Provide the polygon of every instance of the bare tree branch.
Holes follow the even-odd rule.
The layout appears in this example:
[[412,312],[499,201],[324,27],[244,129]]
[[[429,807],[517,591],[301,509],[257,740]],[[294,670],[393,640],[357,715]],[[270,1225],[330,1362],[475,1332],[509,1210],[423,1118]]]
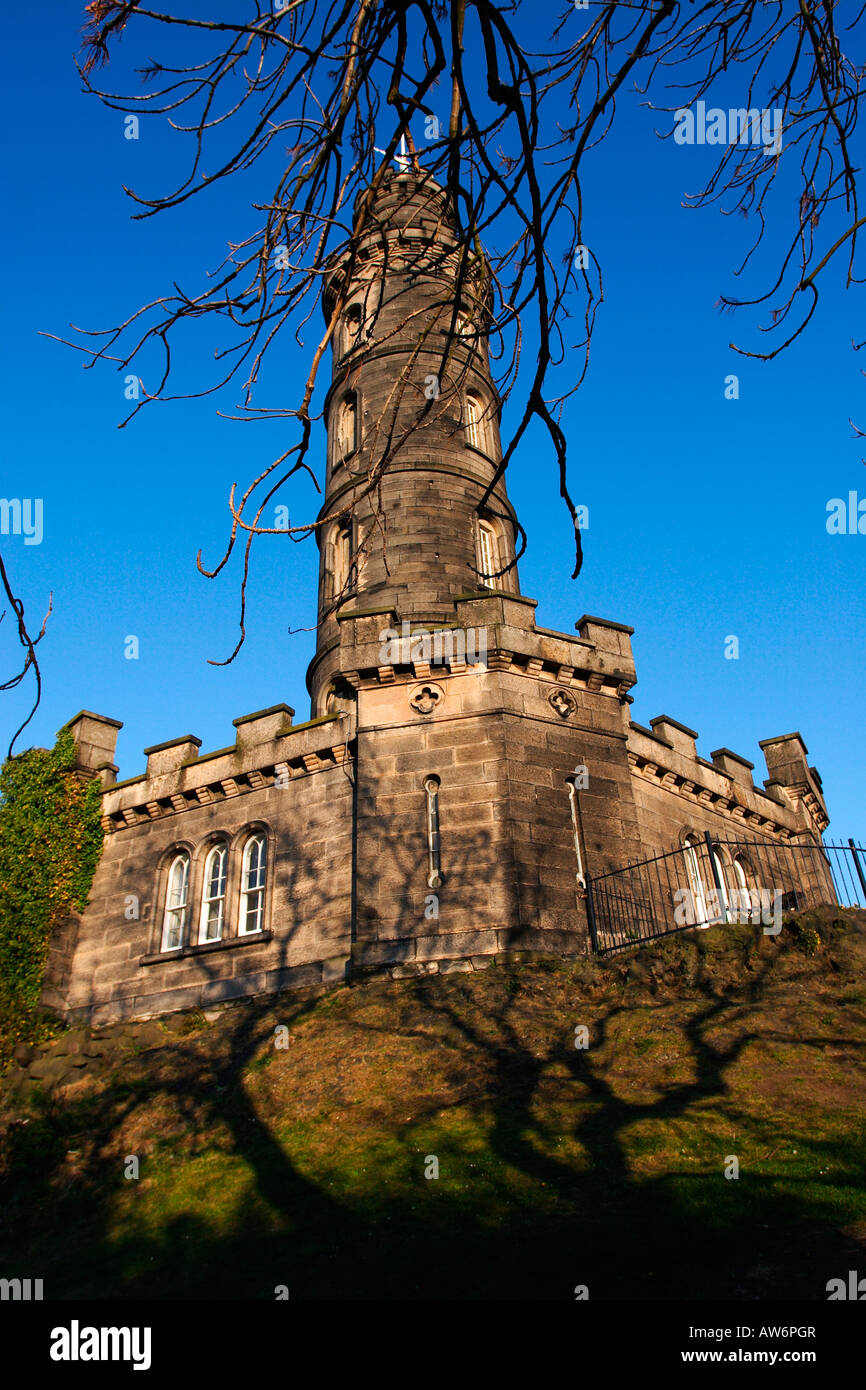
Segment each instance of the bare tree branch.
[[[263,183],[257,230],[235,243],[206,282],[191,292],[177,286],[104,331],[73,330],[87,367],[109,360],[123,373],[155,347],[161,364],[127,419],[155,402],[217,393],[234,382],[241,394],[233,419],[289,421],[294,441],[242,491],[230,490],[231,528],[224,556],[202,574],[218,576],[244,532],[237,654],[244,640],[250,552],[256,535],[281,531],[300,541],[335,518],[309,518],[290,528],[268,526],[265,511],[300,473],[316,480],[310,453],[319,370],[346,305],[336,294],[295,402],[269,407],[255,399],[262,368],[277,343],[311,322],[337,262],[355,267],[377,191],[403,138],[413,161],[444,189],[457,230],[457,252],[447,268],[489,342],[500,398],[512,404],[513,427],[479,509],[485,505],[536,420],[547,436],[557,489],[574,523],[576,577],[581,568],[581,537],[569,479],[562,407],[585,379],[603,284],[598,248],[587,246],[591,230],[582,177],[616,120],[618,97],[631,85],[669,118],[709,95],[714,82],[740,83],[742,112],[779,111],[784,140],[771,150],[747,137],[719,143],[716,168],[688,204],[754,220],[755,240],[735,275],[750,274],[769,225],[778,248],[765,289],[718,301],[726,311],[768,305],[772,345],[762,352],[731,344],[746,356],[771,359],[801,335],[812,318],[831,267],[844,261],[846,286],[854,285],[861,227],[853,144],[864,70],[842,48],[862,38],[864,7],[853,11],[832,0],[711,0],[685,5],[673,0],[596,3],[586,12],[565,4],[540,52],[525,45],[530,18],[519,5],[477,0],[294,0],[268,8],[255,0],[239,0],[231,21],[187,16],[180,0],[161,10],[130,0],[95,0],[87,6],[81,72],[86,89],[114,110],[166,118],[190,139],[190,163],[178,184],[151,198],[126,189],[140,219],[166,212],[232,175],[256,168]],[[411,425],[397,427],[396,404],[412,399],[414,359],[405,366],[367,450],[351,506],[376,497],[383,474],[410,434],[438,411],[452,410],[465,378],[455,317],[442,354],[443,395],[434,403],[419,399]],[[203,318],[215,325],[218,370],[199,390],[172,392],[172,345],[180,328]],[[185,34],[194,41],[194,62],[149,57],[137,92],[96,87],[95,72],[128,50]],[[520,352],[528,334],[536,357],[526,364]],[[435,109],[444,96],[441,128]]]
[[[17,739],[33,718],[39,706],[42,690],[42,679],[36,652],[36,647],[43,638],[53,607],[53,594],[49,595],[48,606],[39,632],[35,637],[31,637],[24,618],[24,603],[13,593],[2,554],[0,554],[0,583],[15,616],[17,640],[25,655],[20,670],[0,684],[0,691],[9,691],[20,685],[32,669],[35,682],[35,698],[30,713],[16,731],[10,742],[7,754],[11,758]],[[5,617],[7,609],[0,612],[0,623]]]

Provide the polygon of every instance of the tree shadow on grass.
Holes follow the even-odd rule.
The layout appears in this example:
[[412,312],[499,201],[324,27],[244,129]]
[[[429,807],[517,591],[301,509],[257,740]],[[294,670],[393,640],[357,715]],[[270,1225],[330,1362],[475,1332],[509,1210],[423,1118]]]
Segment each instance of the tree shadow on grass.
[[[864,1134],[819,1136],[784,1119],[779,1134],[837,1172],[828,1190],[810,1169],[780,1178],[758,1176],[746,1161],[739,1180],[725,1180],[718,1138],[702,1124],[703,1110],[711,1104],[747,1132],[747,1099],[732,1081],[732,1070],[756,1035],[749,1023],[772,981],[770,956],[752,972],[747,995],[719,994],[705,978],[685,1005],[680,1034],[687,1044],[688,1078],[660,1079],[642,1096],[625,1084],[617,1062],[618,1031],[634,1017],[635,1000],[609,988],[582,993],[565,967],[488,971],[486,978],[446,977],[344,992],[330,1000],[255,1000],[226,1011],[215,1034],[205,1032],[125,1062],[112,1085],[84,1100],[44,1099],[29,1122],[8,1129],[2,1215],[3,1274],[45,1278],[48,1297],[272,1298],[282,1285],[292,1298],[495,1299],[571,1298],[582,1284],[593,1298],[826,1298],[826,1283],[863,1263],[863,1243],[851,1232],[864,1156]],[[402,1102],[407,1118],[372,1118],[375,1097],[366,1099],[369,1134],[385,1128],[407,1164],[384,1163],[368,1182],[351,1188],[332,1173],[352,1161],[335,1121],[323,1161],[297,1155],[302,1116],[264,1117],[250,1076],[272,1051],[275,1017],[292,1029],[327,1008],[358,1040],[377,1039],[394,1055],[421,1034],[435,1050],[429,1069],[450,1082]],[[647,1122],[669,1136],[680,1125],[701,1145],[700,1170],[636,1171],[632,1131]],[[143,1162],[141,1191],[123,1179],[122,1146],[138,1120],[156,1127],[166,1125],[153,1159]],[[190,1187],[160,1206],[159,1177],[170,1164],[184,1165]],[[831,1032],[795,1037],[799,1048],[852,1047],[851,1041]],[[572,1014],[590,1024],[590,1048],[574,1048]],[[423,1177],[429,1143],[439,1155],[439,1180]],[[380,1098],[387,1111],[390,1078],[384,1075]],[[548,984],[552,1011],[544,1023]],[[210,1204],[200,1196],[212,1181]]]

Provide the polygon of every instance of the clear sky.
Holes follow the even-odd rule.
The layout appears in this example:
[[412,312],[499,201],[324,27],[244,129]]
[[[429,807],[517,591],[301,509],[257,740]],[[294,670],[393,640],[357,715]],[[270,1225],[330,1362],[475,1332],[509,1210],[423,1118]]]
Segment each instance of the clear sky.
[[[828,535],[827,502],[853,491],[866,499],[866,441],[854,439],[848,418],[866,422],[863,362],[850,343],[863,337],[863,289],[843,293],[837,273],[804,339],[769,365],[735,356],[728,342],[759,343],[755,317],[722,317],[715,305],[721,292],[738,292],[734,274],[751,228],[714,210],[686,211],[680,201],[712,168],[712,150],[659,141],[653,131],[673,122],[626,99],[616,131],[594,159],[587,180],[587,235],[603,266],[605,290],[587,383],[565,411],[573,497],[590,508],[583,573],[572,583],[570,522],[559,500],[552,461],[540,435],[529,438],[509,471],[508,488],[530,538],[520,570],[521,591],[539,600],[538,623],[568,632],[584,612],[632,624],[638,675],[632,716],[643,724],[663,712],[698,730],[701,754],[724,745],[755,762],[757,784],[766,776],[757,740],[799,729],[823,778],[832,823],[828,837],[866,837],[863,697],[866,535]],[[123,117],[82,94],[72,58],[78,44],[78,6],[66,0],[39,5],[38,63],[8,63],[3,89],[5,241],[4,428],[0,496],[44,499],[44,536],[40,546],[2,537],[10,573],[33,625],[52,589],[55,607],[41,651],[44,701],[23,742],[50,744],[59,726],[83,707],[123,720],[117,754],[122,778],[143,770],[142,747],[193,732],[204,751],[233,742],[232,718],[284,700],[308,718],[305,670],[312,653],[314,620],[317,567],[316,546],[264,538],[254,549],[246,647],[230,668],[206,664],[229,655],[237,635],[237,567],[210,582],[195,572],[196,550],[215,562],[227,536],[229,486],[248,481],[280,450],[282,426],[221,421],[213,399],[153,406],[122,431],[124,382],[109,366],[83,372],[79,356],[37,332],[107,326],[178,281],[190,289],[252,225],[253,184],[225,182],[211,195],[163,217],[133,223],[122,183],[146,192],[161,188],[178,146],[165,121],[143,124],[139,141],[124,140]],[[19,5],[4,20],[9,53],[33,51],[33,11]],[[292,396],[306,356],[289,340],[279,344],[271,383],[284,379]],[[2,750],[28,706],[24,692],[0,696]],[[206,370],[215,342],[190,337],[184,370]],[[302,487],[291,521],[315,514],[316,498]],[[7,616],[0,631],[4,674],[13,653]],[[739,374],[740,399],[725,400],[724,378]],[[139,660],[123,656],[129,635],[139,637]],[[730,635],[739,638],[739,660],[724,658]]]

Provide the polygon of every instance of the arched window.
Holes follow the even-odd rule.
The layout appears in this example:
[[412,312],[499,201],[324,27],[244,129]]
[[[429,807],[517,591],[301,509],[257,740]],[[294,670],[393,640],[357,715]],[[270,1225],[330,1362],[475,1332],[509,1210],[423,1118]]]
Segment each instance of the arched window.
[[490,523],[485,521],[478,521],[478,567],[482,583],[489,587],[495,587],[497,583],[497,572],[500,567],[498,563],[498,551],[496,531]]
[[176,854],[169,868],[167,882],[161,949],[166,952],[182,947],[187,918],[190,859],[186,851]]
[[694,907],[695,925],[702,929],[709,925],[706,895],[701,873],[698,852],[699,841],[695,835],[687,835],[684,839],[683,848],[687,874]]
[[334,598],[353,587],[354,574],[353,557],[353,529],[351,517],[344,517],[336,524],[333,543],[334,549]]
[[719,913],[714,915],[714,920],[730,921],[731,917],[729,895],[728,890],[730,881],[728,876],[730,872],[730,856],[727,850],[719,846],[713,846],[713,858],[716,871],[721,888],[717,890],[721,900],[718,905]]
[[337,421],[337,460],[342,459],[355,452],[357,445],[357,398],[353,392],[342,400],[339,407]]
[[734,877],[741,907],[746,914],[751,910],[752,902],[747,876],[747,865],[739,854],[733,861]]
[[459,312],[456,317],[454,329],[455,337],[465,340],[471,340],[474,335],[474,331],[471,323],[465,313]]
[[212,848],[205,861],[204,880],[199,937],[200,943],[222,939],[225,909],[228,855],[226,844],[218,844]]
[[468,444],[477,449],[481,450],[484,446],[482,417],[483,413],[482,401],[476,396],[468,393],[465,404],[465,420],[466,436]]
[[345,351],[351,351],[358,343],[363,323],[363,307],[359,302],[349,306],[344,315],[344,337]]
[[249,839],[244,848],[242,864],[242,887],[239,926],[239,934],[248,934],[262,930],[264,923],[264,905],[266,862],[266,840],[264,834],[258,833]]

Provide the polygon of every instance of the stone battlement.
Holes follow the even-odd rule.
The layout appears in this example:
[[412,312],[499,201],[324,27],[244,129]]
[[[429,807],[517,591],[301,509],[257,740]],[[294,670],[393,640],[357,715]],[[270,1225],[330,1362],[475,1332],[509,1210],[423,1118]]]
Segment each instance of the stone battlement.
[[[643,783],[682,799],[682,815],[688,816],[690,807],[728,816],[743,831],[787,838],[802,835],[806,826],[820,836],[829,822],[816,773],[805,764],[805,746],[797,734],[762,742],[769,775],[762,787],[755,787],[751,775],[755,765],[725,747],[713,751],[710,762],[696,753],[697,732],[664,715],[651,719],[649,729],[634,722],[629,723],[628,753],[631,770]],[[785,747],[785,762],[776,755],[775,749]]]

